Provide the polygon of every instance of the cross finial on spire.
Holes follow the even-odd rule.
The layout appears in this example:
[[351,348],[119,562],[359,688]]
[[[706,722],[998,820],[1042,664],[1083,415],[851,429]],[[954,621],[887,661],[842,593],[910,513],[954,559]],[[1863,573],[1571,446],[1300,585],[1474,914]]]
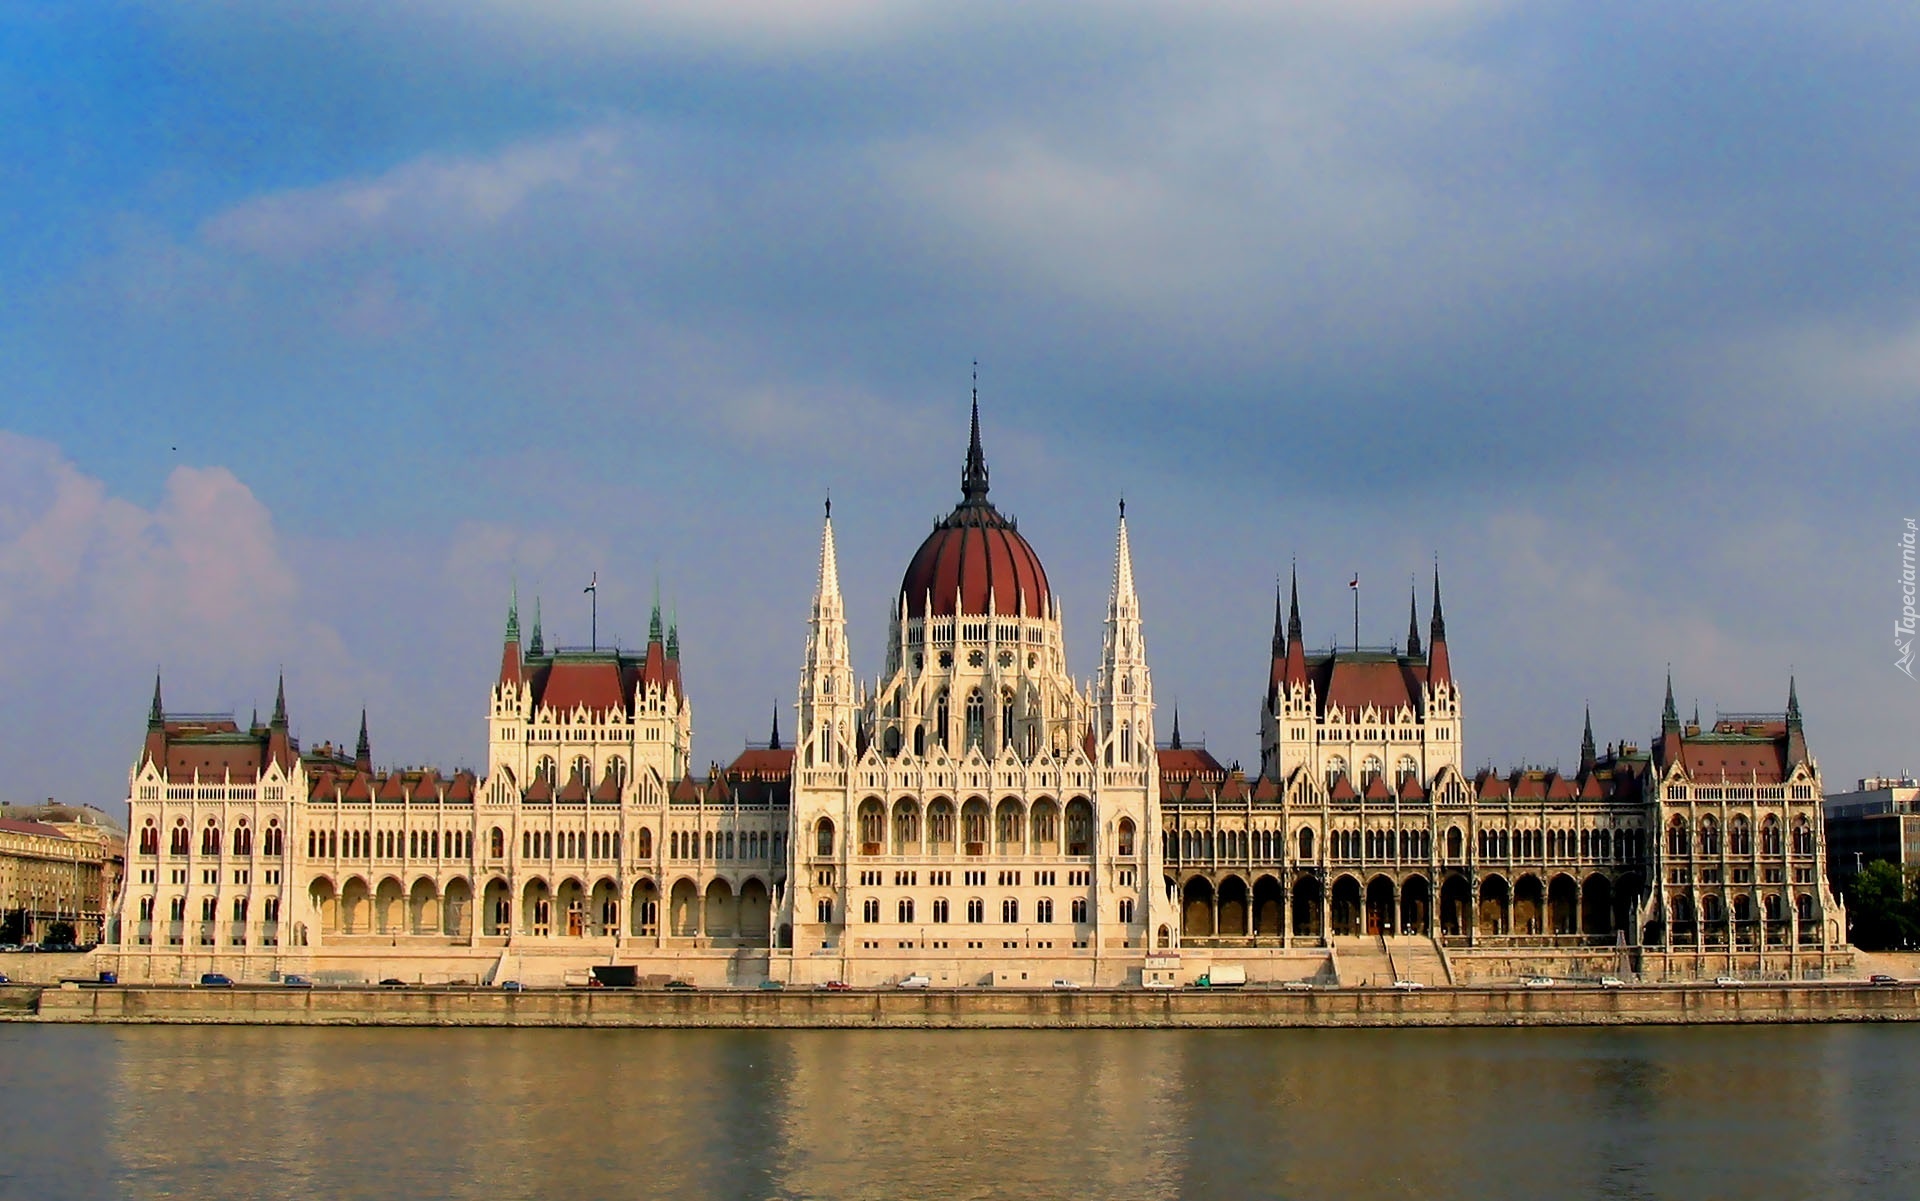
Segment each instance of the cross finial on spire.
[[825,496],[824,503],[825,520],[831,521],[832,505],[830,490],[828,490]]
[[1121,495],[1118,502],[1119,514],[1120,519],[1124,522],[1126,515],[1126,501],[1124,495]]
[[977,387],[977,363],[976,359],[971,416],[970,439],[963,476],[963,496],[967,502],[984,503],[988,492],[988,472],[981,443]]

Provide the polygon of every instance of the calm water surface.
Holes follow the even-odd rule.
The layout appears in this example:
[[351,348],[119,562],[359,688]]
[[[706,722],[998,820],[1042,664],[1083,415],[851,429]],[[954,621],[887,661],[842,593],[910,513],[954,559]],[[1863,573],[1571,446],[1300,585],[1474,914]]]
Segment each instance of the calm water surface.
[[1920,1027],[1865,1027],[1599,1031],[976,1032],[962,1033],[480,1031],[60,1027],[0,1026],[0,1197],[685,1198],[1153,1198],[1920,1197]]

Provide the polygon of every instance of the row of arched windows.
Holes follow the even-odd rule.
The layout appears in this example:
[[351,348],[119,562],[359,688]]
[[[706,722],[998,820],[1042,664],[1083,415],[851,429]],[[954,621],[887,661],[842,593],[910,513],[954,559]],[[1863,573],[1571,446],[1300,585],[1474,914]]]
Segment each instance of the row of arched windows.
[[[983,798],[975,797],[966,802],[957,813],[959,838],[968,854],[985,854],[990,840],[999,852],[1017,852],[1028,848],[1041,853],[1063,852],[1073,857],[1092,853],[1093,817],[1091,804],[1083,798],[1072,798],[1063,809],[1046,797],[1027,807],[1013,797],[1005,798],[991,811]],[[887,807],[878,797],[868,797],[856,810],[856,840],[863,855],[885,854],[890,833],[893,854],[952,851],[957,819],[952,801],[937,798],[922,810],[918,802],[905,798],[895,801],[890,824]],[[1123,818],[1117,827],[1121,855],[1133,855],[1137,829],[1130,818]],[[816,825],[817,855],[826,856],[833,854],[833,824],[824,818]]]
[[[1667,853],[1676,857],[1689,855],[1714,856],[1721,854],[1721,831],[1718,819],[1711,814],[1701,817],[1697,827],[1691,826],[1685,817],[1675,815],[1667,826]],[[1736,856],[1752,855],[1753,851],[1752,830],[1745,815],[1735,815],[1728,826],[1726,852]],[[1760,854],[1767,856],[1783,855],[1783,829],[1778,815],[1768,815],[1760,825]],[[1815,833],[1811,822],[1803,816],[1795,820],[1792,830],[1792,845],[1794,855],[1813,855],[1815,846]]]
[[[219,825],[217,819],[211,818],[201,832],[199,855],[210,857],[218,857],[224,852],[236,857],[252,857],[255,849],[254,832],[245,818],[238,819],[229,837]],[[284,832],[275,818],[270,820],[260,839],[260,853],[267,857],[278,857],[284,854]],[[161,832],[153,818],[148,818],[138,835],[137,848],[141,855],[156,855],[160,854]],[[183,856],[190,853],[191,840],[185,817],[180,817],[169,833],[168,850],[170,855]]]

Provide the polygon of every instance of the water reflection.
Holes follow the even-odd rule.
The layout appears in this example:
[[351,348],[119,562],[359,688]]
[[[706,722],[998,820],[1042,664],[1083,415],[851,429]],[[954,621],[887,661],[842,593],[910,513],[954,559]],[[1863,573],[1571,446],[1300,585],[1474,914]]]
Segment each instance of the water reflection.
[[1920,1048],[1920,1029],[1900,1027],[1662,1030],[880,1033],[92,1028],[0,1026],[0,1097],[6,1097],[10,1136],[0,1160],[0,1197],[399,1197],[990,1198],[1034,1196],[1380,1198],[1901,1195],[1920,1172],[1920,1155],[1903,1135],[1902,1116],[1920,1102],[1920,1084],[1902,1067]]

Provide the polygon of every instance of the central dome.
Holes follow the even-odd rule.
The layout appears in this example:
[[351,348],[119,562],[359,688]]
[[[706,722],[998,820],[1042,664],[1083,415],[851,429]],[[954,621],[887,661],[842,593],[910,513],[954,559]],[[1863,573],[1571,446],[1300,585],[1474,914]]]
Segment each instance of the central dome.
[[909,617],[1017,615],[1023,607],[1029,616],[1044,616],[1048,610],[1051,596],[1047,577],[1037,555],[1012,522],[1001,515],[987,499],[988,474],[980,441],[977,398],[972,413],[971,439],[962,480],[963,499],[951,514],[941,520],[916,552],[905,573],[901,590]]

